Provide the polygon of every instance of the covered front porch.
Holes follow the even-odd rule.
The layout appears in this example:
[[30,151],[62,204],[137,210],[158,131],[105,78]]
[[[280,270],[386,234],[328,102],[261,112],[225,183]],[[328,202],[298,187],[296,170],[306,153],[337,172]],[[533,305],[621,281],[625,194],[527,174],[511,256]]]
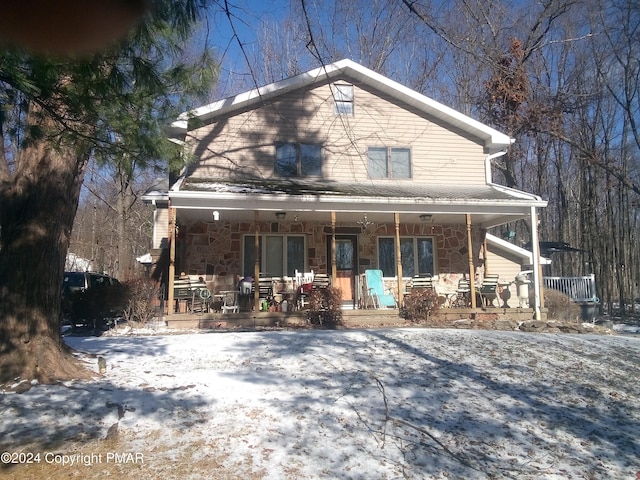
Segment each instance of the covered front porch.
[[[485,236],[487,228],[520,219],[527,219],[532,224],[532,233],[537,241],[537,207],[545,204],[537,197],[496,186],[484,186],[468,198],[451,199],[442,194],[428,200],[417,195],[365,197],[321,194],[307,195],[268,191],[259,193],[248,187],[231,191],[214,188],[207,193],[184,189],[170,194],[169,214],[168,269],[166,296],[169,316],[188,313],[184,307],[181,311],[175,296],[174,281],[182,275],[203,283],[212,295],[237,290],[242,279],[249,279],[257,286],[262,278],[292,286],[288,293],[296,294],[299,276],[312,273],[326,275],[332,285],[341,291],[343,304],[351,310],[370,308],[363,300],[363,275],[369,270],[381,270],[385,287],[395,298],[400,308],[414,276],[431,276],[438,294],[444,296],[443,311],[451,310],[453,315],[465,315],[461,308],[453,308],[452,302],[461,279],[466,279],[472,289],[492,270],[486,252]],[[533,251],[534,261],[531,302],[526,308],[516,309],[499,299],[490,308],[529,318],[541,318],[543,306],[540,293],[539,252]],[[254,288],[248,304],[241,305],[238,314],[255,315],[264,307],[259,290]],[[481,314],[487,307],[478,304],[476,292],[471,291],[468,304],[469,315]],[[502,279],[501,289],[515,300],[517,292],[512,278]],[[384,313],[399,318],[399,310]],[[296,301],[295,307],[305,307]]]

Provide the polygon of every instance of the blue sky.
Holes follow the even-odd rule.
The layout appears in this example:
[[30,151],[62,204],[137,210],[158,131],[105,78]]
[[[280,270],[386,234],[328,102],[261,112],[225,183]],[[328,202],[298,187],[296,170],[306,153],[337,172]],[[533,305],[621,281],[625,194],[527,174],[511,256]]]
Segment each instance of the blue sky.
[[[238,37],[248,50],[255,44],[261,25],[265,22],[283,18],[289,13],[291,0],[275,0],[271,1],[255,0],[228,0],[233,26]],[[223,63],[223,69],[238,72],[247,72],[248,68],[237,40],[234,37],[234,33],[229,19],[219,6],[215,6],[210,16],[210,33],[209,44],[215,48]],[[225,70],[221,74],[221,80],[224,81]],[[224,5],[224,1],[220,0],[220,4]]]

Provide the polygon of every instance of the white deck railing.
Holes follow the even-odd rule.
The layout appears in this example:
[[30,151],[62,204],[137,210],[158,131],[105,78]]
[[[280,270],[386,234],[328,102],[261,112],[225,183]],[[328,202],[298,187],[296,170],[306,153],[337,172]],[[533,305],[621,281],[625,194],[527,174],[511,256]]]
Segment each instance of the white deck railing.
[[543,277],[543,283],[545,288],[559,291],[564,293],[576,302],[586,302],[599,303],[599,299],[596,295],[595,275],[577,277]]

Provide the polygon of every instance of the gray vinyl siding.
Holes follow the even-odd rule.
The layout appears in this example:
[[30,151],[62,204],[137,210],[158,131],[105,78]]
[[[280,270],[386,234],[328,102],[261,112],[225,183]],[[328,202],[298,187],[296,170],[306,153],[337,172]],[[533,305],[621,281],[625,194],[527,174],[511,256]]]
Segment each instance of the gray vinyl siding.
[[270,178],[274,176],[275,142],[323,144],[323,179],[340,182],[357,182],[368,181],[367,168],[367,147],[407,147],[411,149],[412,178],[408,180],[376,180],[376,182],[393,181],[415,181],[420,183],[449,184],[485,184],[484,160],[485,156],[482,145],[456,131],[372,92],[355,86],[354,116],[339,116],[334,113],[334,104],[329,84],[307,90],[301,90],[283,95],[275,101],[235,115],[219,119],[214,123],[190,132],[194,146],[193,154],[201,161],[192,173],[193,177],[223,178],[227,176]]

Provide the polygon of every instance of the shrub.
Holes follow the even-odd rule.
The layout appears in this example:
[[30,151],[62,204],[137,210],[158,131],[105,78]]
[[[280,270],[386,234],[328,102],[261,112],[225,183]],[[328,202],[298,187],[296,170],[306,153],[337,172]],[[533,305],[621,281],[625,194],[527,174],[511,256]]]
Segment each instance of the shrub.
[[135,322],[144,325],[156,315],[156,301],[158,292],[158,288],[156,282],[150,278],[142,277],[125,282],[128,290],[128,298],[123,313],[124,318],[128,322]]
[[580,307],[565,294],[556,290],[548,289],[544,289],[544,298],[545,306],[548,310],[547,316],[550,320],[575,321],[580,318],[581,314]]
[[342,293],[340,289],[333,287],[328,287],[312,290],[308,298],[309,308],[307,312],[307,317],[310,323],[325,326],[334,327],[342,323]]
[[430,315],[436,311],[441,307],[442,303],[437,293],[432,289],[424,288],[426,289],[415,289],[405,296],[404,301],[404,307],[403,312],[406,318],[414,322],[427,321]]

